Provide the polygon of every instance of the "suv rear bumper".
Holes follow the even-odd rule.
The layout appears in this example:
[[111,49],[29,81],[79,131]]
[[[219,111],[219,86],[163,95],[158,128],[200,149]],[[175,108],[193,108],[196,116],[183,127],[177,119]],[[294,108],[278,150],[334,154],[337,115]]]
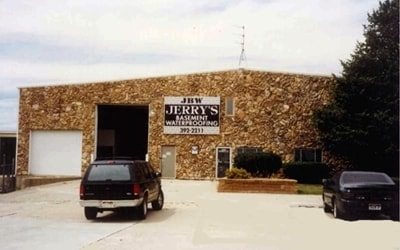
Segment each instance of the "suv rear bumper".
[[136,207],[140,205],[143,201],[143,198],[132,200],[80,200],[79,204],[83,207],[95,207],[105,209],[110,209],[122,207]]
[[[354,200],[342,199],[340,201],[342,202],[338,203],[338,205],[341,210],[351,214],[361,214],[365,213],[378,214],[376,213],[391,215],[395,209],[395,205],[394,201],[367,201],[369,200],[362,201]],[[370,205],[375,205],[380,208],[376,210],[373,210],[369,209]]]

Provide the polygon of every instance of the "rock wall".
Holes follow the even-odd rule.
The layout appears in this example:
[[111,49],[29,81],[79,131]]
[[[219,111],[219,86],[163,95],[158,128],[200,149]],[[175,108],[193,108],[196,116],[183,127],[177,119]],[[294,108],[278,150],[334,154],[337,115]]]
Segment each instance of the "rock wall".
[[217,192],[224,192],[255,193],[270,193],[293,194],[297,194],[298,191],[297,182],[296,180],[288,179],[259,179],[254,178],[250,179],[221,179],[218,181]]
[[[95,147],[96,104],[149,104],[149,141],[148,150],[150,163],[156,168],[160,169],[161,145],[175,145],[177,150],[176,161],[176,177],[182,179],[215,179],[216,146],[225,146],[235,148],[241,146],[256,146],[280,154],[285,162],[294,159],[294,149],[300,147],[320,147],[316,131],[312,125],[311,117],[315,109],[329,102],[331,89],[334,81],[332,77],[243,70],[228,71],[117,81],[97,83],[53,86],[25,88],[20,89],[17,175],[28,175],[29,137],[31,130],[81,130],[83,134],[82,163],[82,173],[88,167]],[[220,135],[167,135],[163,133],[163,102],[165,96],[221,96]],[[225,97],[234,97],[235,116],[225,116]],[[193,144],[199,146],[199,154],[193,156],[190,151]]]

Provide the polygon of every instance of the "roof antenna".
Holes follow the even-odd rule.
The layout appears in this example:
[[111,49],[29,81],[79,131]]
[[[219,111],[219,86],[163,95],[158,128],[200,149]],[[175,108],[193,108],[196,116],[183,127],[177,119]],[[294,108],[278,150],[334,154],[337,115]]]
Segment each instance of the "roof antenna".
[[242,67],[241,67],[243,62],[247,62],[246,56],[245,53],[245,26],[241,26],[242,32],[241,37],[242,35],[242,40],[240,44],[241,44],[241,52],[239,60],[239,69],[242,69]]

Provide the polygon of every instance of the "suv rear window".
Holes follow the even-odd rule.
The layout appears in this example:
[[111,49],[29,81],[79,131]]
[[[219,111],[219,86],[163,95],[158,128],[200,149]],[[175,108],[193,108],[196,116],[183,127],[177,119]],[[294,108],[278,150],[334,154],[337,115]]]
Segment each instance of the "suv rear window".
[[88,175],[88,181],[128,181],[130,180],[130,176],[129,165],[106,165],[103,164],[99,165],[92,165],[92,167]]

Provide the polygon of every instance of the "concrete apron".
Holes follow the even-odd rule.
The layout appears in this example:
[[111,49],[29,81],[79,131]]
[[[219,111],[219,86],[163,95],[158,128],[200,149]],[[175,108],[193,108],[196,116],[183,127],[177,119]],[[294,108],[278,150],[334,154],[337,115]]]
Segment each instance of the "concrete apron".
[[[165,208],[159,212],[150,210],[146,221],[141,221],[108,213],[101,214],[95,222],[84,219],[83,210],[79,205],[79,180],[33,187],[11,193],[0,195],[0,234],[6,236],[1,244],[1,249],[213,249],[321,249],[321,245],[325,249],[399,249],[400,223],[387,220],[365,220],[350,222],[332,219],[332,216],[323,212],[320,196],[310,195],[248,194],[232,193],[216,193],[216,182],[206,181],[191,181],[163,180],[163,187],[165,195]],[[376,235],[379,231],[379,240],[376,240]],[[332,240],[333,234],[336,239],[342,240]]]

